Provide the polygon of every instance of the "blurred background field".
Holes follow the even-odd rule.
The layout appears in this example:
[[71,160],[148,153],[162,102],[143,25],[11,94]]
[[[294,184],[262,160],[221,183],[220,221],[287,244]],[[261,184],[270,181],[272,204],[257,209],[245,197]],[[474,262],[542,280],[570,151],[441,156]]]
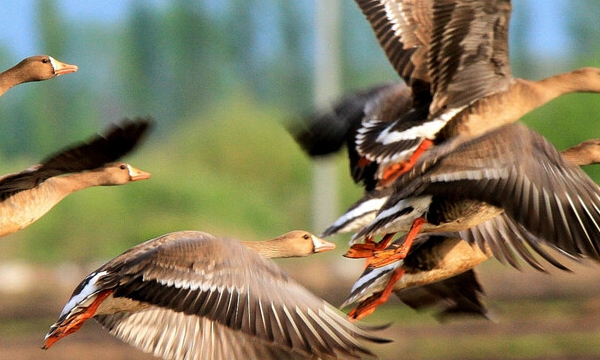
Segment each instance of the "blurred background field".
[[[271,237],[298,227],[318,232],[323,229],[311,228],[311,164],[284,129],[281,122],[299,118],[313,110],[314,30],[314,1],[136,0],[96,4],[71,0],[32,0],[7,3],[0,15],[0,70],[10,67],[26,56],[44,52],[79,67],[79,72],[50,81],[16,87],[0,99],[0,174],[21,170],[71,142],[83,140],[122,117],[153,116],[157,128],[137,152],[125,160],[153,174],[151,180],[113,188],[97,188],[74,194],[29,228],[0,240],[0,358],[29,359],[85,358],[148,359],[152,357],[125,346],[90,324],[46,352],[39,350],[43,336],[75,286],[87,272],[135,244],[167,232],[190,229],[253,240]],[[396,321],[386,334],[397,343],[372,349],[386,359],[600,359],[600,268],[596,266],[576,267],[574,274],[541,275],[526,268],[522,273],[491,260],[482,266],[481,280],[489,296],[488,304],[497,311],[497,322],[463,320],[441,325],[428,314],[418,314],[394,301],[373,316],[373,322]],[[516,76],[536,79],[582,66],[600,66],[600,3],[581,0],[557,0],[538,2],[515,0],[511,31],[511,62]],[[341,48],[342,60],[341,82],[344,93],[396,78],[357,6],[349,0],[342,2]],[[600,96],[574,93],[557,100],[528,115],[525,121],[550,139],[561,149],[592,137],[600,137]],[[307,259],[280,262],[306,285],[335,304],[341,303],[362,265],[341,257],[348,237],[339,237],[337,251]],[[350,181],[344,153],[335,157],[341,203],[336,206],[341,213],[362,191]],[[600,182],[600,167],[586,171]]]

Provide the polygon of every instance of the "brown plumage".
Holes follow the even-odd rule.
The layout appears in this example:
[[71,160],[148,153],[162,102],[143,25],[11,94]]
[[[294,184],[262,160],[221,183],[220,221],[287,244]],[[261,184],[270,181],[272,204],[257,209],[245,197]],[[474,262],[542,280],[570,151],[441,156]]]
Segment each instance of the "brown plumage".
[[104,135],[98,135],[83,143],[76,144],[19,173],[9,174],[0,177],[0,237],[15,232],[29,225],[41,217],[66,196],[76,191],[93,186],[122,185],[130,182],[149,178],[150,174],[134,168],[127,163],[113,163],[132,150],[142,138],[150,124],[148,120],[139,119],[134,121],[124,121],[120,124],[112,126]]
[[[423,281],[437,281],[470,269],[492,254],[502,261],[517,267],[519,258],[539,270],[545,270],[530,251],[538,254],[558,268],[567,269],[544,249],[544,245],[565,255],[577,258],[585,257],[600,260],[600,189],[576,166],[598,162],[599,144],[596,140],[587,141],[564,152],[563,157],[541,136],[521,125],[507,125],[466,143],[450,143],[438,147],[422,158],[415,168],[396,182],[397,187],[370,224],[357,234],[371,234],[385,228],[382,232],[402,231],[400,224],[410,225],[411,220],[397,221],[404,216],[409,216],[414,202],[411,197],[403,197],[402,192],[416,194],[430,202],[422,216],[427,219],[425,231],[459,231],[455,237],[479,245],[479,250],[462,243],[462,252],[453,250],[451,255],[435,256],[445,262],[440,266],[433,266],[434,271],[421,271],[418,277]],[[365,316],[386,300],[390,293],[403,288],[393,282],[402,281],[409,271],[395,255],[404,243],[405,237],[392,247],[375,253],[375,257],[395,259],[395,261],[373,266],[375,273],[364,276],[356,284],[352,301],[364,300],[351,314],[358,319]],[[480,211],[487,208],[499,208],[506,212],[483,222]],[[448,206],[460,210],[455,214],[443,213]],[[378,294],[365,300],[365,289]],[[416,237],[415,244],[422,244],[424,237]],[[448,220],[455,223],[449,226],[443,222]],[[468,206],[478,206],[474,213]],[[413,275],[406,281],[416,281]],[[472,221],[481,223],[471,227]],[[433,259],[434,264],[442,261]]]
[[182,231],[161,236],[132,248],[93,272],[77,287],[68,303],[46,337],[45,348],[49,347],[60,338],[78,330],[84,321],[92,317],[102,324],[111,334],[136,347],[166,359],[256,359],[319,358],[328,359],[357,357],[370,353],[358,340],[384,341],[372,335],[362,325],[349,323],[340,312],[296,283],[272,262],[262,257],[303,256],[333,248],[333,244],[328,243],[304,231],[295,231],[269,242],[242,243],[226,239],[218,239],[208,234],[195,231]]
[[[415,163],[409,158],[420,145],[431,146],[423,140],[432,141],[436,144],[457,136],[474,137],[499,126],[516,121],[530,111],[563,94],[571,92],[600,92],[600,68],[583,68],[537,81],[513,78],[510,69],[508,53],[508,30],[511,8],[510,0],[487,0],[481,1],[459,0],[356,0],[372,27],[390,62],[412,90],[412,109],[391,122],[381,119],[375,111],[374,116],[366,116],[356,136],[356,149],[359,155],[380,167],[377,178],[382,184],[388,183]],[[367,182],[368,178],[358,178]]]
[[[490,250],[484,251],[455,236],[427,234],[416,239],[414,245],[405,259],[386,267],[367,267],[353,286],[351,293],[342,305],[344,307],[378,298],[379,294],[386,288],[394,272],[398,270],[404,271],[402,277],[393,284],[392,291],[399,297],[401,301],[418,310],[434,307],[440,311],[436,314],[441,320],[452,315],[478,315],[487,317],[487,310],[481,299],[483,290],[476,278],[473,268],[492,256]],[[403,238],[389,246],[393,248],[401,246]],[[359,312],[358,317],[366,316],[370,312],[366,313]],[[388,299],[381,299],[382,303]]]
[[[600,244],[595,240],[600,233],[600,212],[600,189],[588,176],[575,165],[564,159],[548,141],[523,125],[513,123],[465,143],[457,141],[437,147],[421,159],[415,168],[397,181],[395,191],[370,225],[364,228],[357,234],[357,238],[368,235],[408,230],[411,222],[406,220],[417,215],[403,210],[415,204],[426,210],[421,214],[428,218],[423,230],[432,231],[462,231],[477,223],[481,223],[496,211],[505,211],[512,221],[519,224],[532,234],[573,256],[586,256],[600,260]],[[471,206],[480,207],[474,214]],[[464,217],[460,212],[465,212],[469,217]],[[478,205],[482,202],[488,205]]]
[[63,74],[73,73],[77,71],[77,66],[64,63],[57,60],[47,55],[38,55],[26,58],[13,67],[1,73],[0,74],[0,96],[14,86],[27,82],[47,80]]

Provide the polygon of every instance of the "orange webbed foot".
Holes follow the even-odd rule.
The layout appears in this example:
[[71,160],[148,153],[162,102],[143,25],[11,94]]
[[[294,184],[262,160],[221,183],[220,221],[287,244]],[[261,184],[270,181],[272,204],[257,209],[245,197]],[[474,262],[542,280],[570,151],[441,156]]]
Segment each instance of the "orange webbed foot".
[[363,301],[354,309],[348,314],[349,320],[359,320],[373,313],[377,307],[387,302],[392,292],[394,284],[402,277],[405,271],[403,268],[400,268],[395,270],[383,291],[375,294]]
[[381,179],[379,182],[379,186],[385,186],[389,184],[404,174],[412,169],[421,155],[425,151],[433,145],[433,141],[428,139],[424,139],[415,151],[411,155],[408,159],[395,164],[391,165],[383,170]]
[[386,249],[389,245],[395,233],[387,234],[378,243],[374,242],[372,236],[367,236],[364,243],[360,244],[355,244],[351,246],[344,256],[350,258],[369,258],[373,256],[377,251],[382,251]]

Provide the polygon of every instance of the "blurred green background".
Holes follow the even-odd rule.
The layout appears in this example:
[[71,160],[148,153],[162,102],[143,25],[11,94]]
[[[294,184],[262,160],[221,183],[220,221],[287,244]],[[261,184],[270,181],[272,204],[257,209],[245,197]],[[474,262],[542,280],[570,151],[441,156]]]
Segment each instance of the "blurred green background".
[[[191,228],[244,237],[265,238],[292,228],[310,228],[310,164],[280,124],[313,111],[314,29],[314,1],[209,1],[195,0],[151,1],[128,1],[100,7],[73,1],[30,1],[9,7],[1,27],[19,26],[0,30],[13,35],[0,42],[0,68],[7,68],[32,53],[46,53],[80,67],[77,73],[49,81],[18,86],[9,91],[0,101],[0,173],[19,171],[72,142],[83,140],[123,117],[152,116],[158,125],[148,140],[128,161],[153,174],[152,180],[123,187],[91,189],[69,197],[33,226],[2,240],[0,259],[22,258],[38,262],[87,261],[105,258],[139,241],[168,231]],[[582,21],[600,13],[600,4],[587,1],[535,3],[516,1],[511,32],[512,67],[517,76],[536,79],[578,67],[600,65],[599,21]],[[397,79],[354,1],[342,1],[341,42],[341,65],[342,93]],[[575,94],[557,100],[527,116],[526,121],[562,148],[600,134],[598,115],[600,96]],[[339,184],[343,202],[338,208],[342,211],[361,191],[349,181],[345,154],[339,155]],[[569,13],[549,11],[564,9],[567,2]],[[29,20],[24,23],[14,20],[20,17]]]
[[[313,75],[315,59],[314,0],[232,0],[135,0],[94,4],[72,0],[32,0],[7,3],[0,17],[0,69],[9,68],[25,57],[42,52],[79,66],[79,72],[45,82],[25,84],[12,89],[0,99],[0,174],[19,171],[66,145],[85,139],[123,117],[152,116],[158,124],[146,142],[126,161],[153,174],[151,180],[120,187],[90,189],[68,197],[34,225],[0,240],[0,275],[17,280],[25,271],[17,266],[34,265],[32,282],[59,267],[78,270],[57,271],[68,279],[47,281],[56,300],[43,312],[23,313],[21,305],[39,297],[20,288],[0,285],[2,299],[16,302],[13,312],[0,313],[0,336],[10,334],[0,348],[22,349],[18,335],[22,326],[39,340],[84,272],[138,243],[167,232],[194,229],[251,240],[269,238],[292,229],[311,229],[311,165],[281,124],[313,112]],[[515,76],[538,79],[582,66],[600,66],[600,2],[577,0],[528,1],[515,0],[511,29],[511,61]],[[343,94],[397,78],[354,1],[342,1],[341,41],[338,45],[342,55],[341,78]],[[560,98],[526,116],[525,121],[553,141],[560,149],[600,135],[600,96],[596,94],[574,94]],[[336,304],[342,300],[361,265],[341,258],[348,237],[340,237],[335,253],[300,261],[280,262],[314,290]],[[340,202],[337,206],[340,213],[362,193],[350,179],[344,152],[336,156]],[[533,335],[528,341],[517,335],[514,340],[543,344],[532,354],[520,351],[515,358],[565,358],[584,341],[578,340],[547,354],[544,342],[557,343],[554,337],[538,339]],[[517,281],[542,281],[528,269],[522,274],[492,262],[484,265],[484,286],[502,298],[503,291],[488,276],[506,273]],[[586,294],[553,292],[533,296],[551,301],[574,298],[558,314],[570,314],[569,307],[600,294],[597,281],[577,288],[593,289]],[[435,323],[428,315],[415,315],[394,303],[387,311],[405,311],[393,319],[410,316],[409,326],[417,328],[423,320],[430,332],[452,329]],[[512,293],[503,307],[507,313],[520,310],[516,304],[536,304],[531,295]],[[335,279],[314,281],[319,271],[329,271],[333,276],[345,276],[341,284]],[[506,352],[500,344],[489,355],[477,358],[505,358]],[[472,343],[449,336],[446,342],[472,349]],[[45,353],[23,351],[22,358],[41,358]],[[584,356],[600,356],[597,339],[589,345],[596,351]],[[559,280],[550,280],[549,289],[565,287]],[[599,182],[600,169],[585,169]],[[416,342],[418,349],[429,349],[434,345]],[[572,276],[562,281],[575,282],[584,278]],[[421,358],[438,358],[426,351]],[[587,281],[595,281],[596,267]],[[596,330],[586,338],[599,338]],[[463,353],[446,357],[467,358]],[[394,326],[395,331],[402,331],[402,323]],[[508,290],[516,285],[502,283]]]

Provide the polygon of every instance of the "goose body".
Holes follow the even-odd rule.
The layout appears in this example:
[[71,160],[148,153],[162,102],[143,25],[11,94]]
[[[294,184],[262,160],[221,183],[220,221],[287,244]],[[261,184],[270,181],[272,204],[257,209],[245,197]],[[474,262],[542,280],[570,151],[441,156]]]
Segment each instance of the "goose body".
[[600,92],[600,69],[587,67],[535,81],[514,78],[511,73],[508,54],[508,31],[511,9],[511,0],[486,0],[482,1],[460,0],[355,0],[370,23],[388,59],[409,88],[410,105],[406,105],[406,99],[398,97],[400,111],[393,120],[386,116],[386,108],[372,101],[370,111],[366,112],[359,127],[350,133],[355,137],[348,143],[361,160],[351,163],[355,181],[363,181],[368,189],[388,184],[412,167],[421,152],[454,137],[473,138],[493,129],[516,121],[530,111],[563,94],[574,92]]
[[130,182],[149,178],[150,174],[137,169],[128,164],[115,161],[132,150],[147,130],[149,124],[147,120],[124,121],[121,125],[114,126],[104,135],[95,136],[86,143],[77,144],[53,155],[38,164],[18,173],[10,174],[0,177],[0,236],[10,234],[26,227],[40,218],[65,197],[74,192],[93,186],[122,185]]
[[48,55],[36,55],[23,60],[16,65],[0,74],[0,96],[14,86],[27,82],[47,80],[62,75],[78,71],[77,65],[72,65],[61,62]]
[[[92,317],[102,324],[111,334],[136,347],[166,359],[246,359],[319,358],[328,359],[354,357],[369,354],[368,350],[359,344],[360,340],[384,341],[372,335],[360,325],[348,322],[340,312],[296,283],[273,263],[264,257],[303,256],[316,252],[332,249],[333,245],[302,231],[291,232],[268,243],[256,242],[251,245],[226,239],[218,239],[206,233],[194,231],[182,231],[161,236],[136,246],[91,273],[77,288],[46,337],[45,348],[50,347],[57,340],[75,331],[88,319]],[[291,248],[293,242],[300,243],[301,247]]]
[[[350,294],[340,307],[346,307],[356,303],[362,303],[372,298],[376,298],[386,289],[394,273],[399,270],[403,272],[401,278],[393,284],[392,291],[404,302],[410,306],[417,309],[436,307],[440,308],[439,316],[459,314],[475,314],[487,317],[487,310],[481,301],[482,289],[475,276],[474,267],[493,256],[489,248],[482,250],[455,236],[429,234],[422,236],[415,240],[415,244],[405,259],[393,263],[384,267],[376,267],[368,266],[353,286]],[[355,311],[354,318],[361,318],[369,314],[359,311]],[[402,240],[397,240],[391,247],[401,247]]]
[[[487,198],[478,206],[503,208],[506,212],[472,227],[458,232],[455,237],[480,246],[472,249],[470,244],[453,245],[454,250],[445,252],[442,260],[429,271],[421,271],[417,278],[411,275],[404,281],[404,277],[409,271],[401,257],[382,266],[376,265],[358,281],[348,302],[363,301],[352,313],[357,319],[366,316],[387,299],[392,291],[398,291],[421,281],[440,281],[469,270],[491,255],[518,268],[518,259],[523,260],[538,270],[545,270],[525,245],[556,267],[565,270],[564,266],[539,245],[550,247],[567,256],[599,260],[598,207],[600,188],[575,166],[596,163],[600,160],[599,141],[590,140],[566,150],[560,156],[547,141],[522,125],[512,124],[491,132],[476,140],[462,144],[450,152],[457,151],[456,156],[433,165],[437,160],[427,163],[428,155],[408,174],[397,181],[402,182],[421,170],[417,185],[406,182],[401,186],[426,192],[435,187],[433,197],[443,193],[461,201],[460,196],[470,193],[467,197],[476,202],[482,201],[480,194]],[[386,220],[403,202],[398,198],[394,206],[388,204],[401,190],[395,189],[372,223],[359,231],[358,236],[384,224]],[[385,257],[395,253],[404,239],[377,255]],[[417,246],[422,246],[424,237],[415,239]],[[393,225],[383,228],[389,231],[398,229]],[[433,173],[427,174],[427,168],[432,165]],[[495,164],[485,170],[485,164]],[[492,148],[482,144],[489,141]],[[504,158],[501,154],[515,154]],[[457,240],[446,240],[451,244]],[[488,189],[478,188],[479,184]]]
[[[599,246],[595,238],[600,229],[593,225],[598,223],[598,205],[600,189],[583,171],[566,159],[545,139],[523,125],[513,124],[505,126],[465,143],[456,143],[438,147],[430,155],[424,157],[410,173],[398,179],[394,192],[382,207],[373,221],[357,233],[356,238],[388,232],[404,231],[405,218],[411,217],[412,209],[406,207],[418,198],[432,199],[427,210],[412,214],[416,217],[426,216],[428,221],[449,218],[468,225],[462,230],[466,230],[475,222],[484,223],[489,214],[498,210],[505,211],[510,219],[519,224],[532,234],[574,256],[586,256],[600,260]],[[460,220],[460,214],[451,213],[451,218],[447,216],[445,205],[454,203],[460,204],[455,207],[472,219]],[[479,210],[474,212],[461,204],[478,204]],[[482,216],[477,214],[488,207],[488,212]],[[460,231],[460,224],[454,223],[457,227],[449,231]]]

